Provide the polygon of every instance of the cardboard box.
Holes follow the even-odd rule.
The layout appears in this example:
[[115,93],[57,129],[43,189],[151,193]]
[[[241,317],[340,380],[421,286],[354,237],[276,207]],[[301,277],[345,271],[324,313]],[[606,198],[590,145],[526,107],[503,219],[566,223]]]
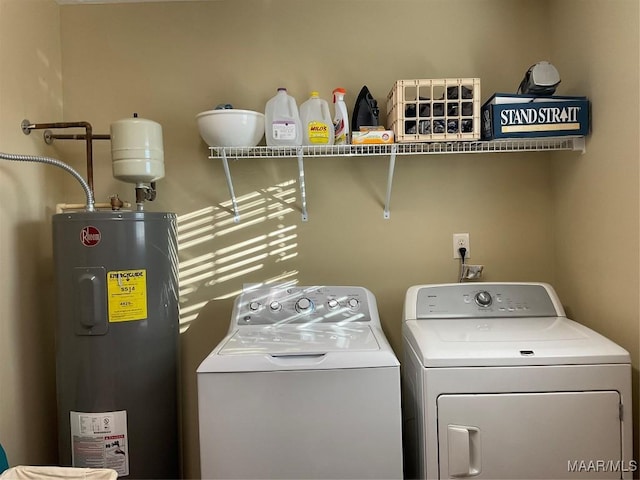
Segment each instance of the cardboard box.
[[366,131],[356,131],[352,132],[352,144],[356,145],[361,144],[390,144],[394,143],[394,132],[390,130],[370,130]]
[[559,136],[585,136],[589,133],[590,115],[590,106],[587,97],[565,96],[547,96],[522,95],[495,93],[482,107],[482,125],[481,132],[484,140],[508,138],[554,137]]

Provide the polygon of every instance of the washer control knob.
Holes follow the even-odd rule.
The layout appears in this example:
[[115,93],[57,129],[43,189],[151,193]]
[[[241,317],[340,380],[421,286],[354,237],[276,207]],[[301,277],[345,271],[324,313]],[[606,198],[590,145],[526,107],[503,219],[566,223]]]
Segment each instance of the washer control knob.
[[274,312],[280,311],[282,307],[281,304],[277,301],[272,301],[269,305],[270,310]]
[[479,291],[475,296],[475,303],[481,307],[486,307],[490,306],[492,302],[492,298],[489,292],[485,291]]
[[254,312],[259,310],[260,308],[260,303],[256,301],[252,301],[249,305],[249,309]]
[[298,300],[295,305],[295,309],[300,313],[308,313],[312,311],[313,309],[313,303],[309,298],[303,297]]
[[330,309],[335,309],[339,307],[339,303],[337,299],[332,299],[328,300],[327,304]]
[[356,298],[349,298],[347,302],[347,306],[348,305],[350,309],[354,309],[354,310],[358,308],[360,304],[359,300]]

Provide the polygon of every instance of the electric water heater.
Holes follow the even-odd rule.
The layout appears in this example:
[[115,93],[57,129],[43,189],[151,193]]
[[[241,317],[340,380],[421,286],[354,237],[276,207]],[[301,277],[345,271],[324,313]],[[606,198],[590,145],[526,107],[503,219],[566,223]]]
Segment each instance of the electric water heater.
[[155,198],[154,182],[164,176],[162,130],[158,123],[136,117],[112,123],[110,135],[114,177],[136,185],[137,210],[87,208],[83,211],[62,212],[53,216],[53,248],[57,306],[56,353],[59,460],[62,466],[112,468],[122,477],[134,479],[174,479],[180,476],[178,397],[178,346],[179,342],[177,220],[174,213],[144,211],[144,200]]
[[61,465],[114,468],[122,476],[137,479],[179,478],[178,384],[177,379],[179,321],[178,316],[177,249],[176,216],[170,213],[118,211],[64,213],[53,215],[53,238],[57,307],[56,341],[59,448]]

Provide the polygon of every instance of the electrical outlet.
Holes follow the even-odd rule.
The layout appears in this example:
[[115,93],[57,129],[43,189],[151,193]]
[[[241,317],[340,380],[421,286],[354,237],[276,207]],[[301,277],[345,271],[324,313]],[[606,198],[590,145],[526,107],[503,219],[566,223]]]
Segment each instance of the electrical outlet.
[[461,258],[459,251],[460,248],[465,248],[466,250],[465,259],[470,258],[470,248],[469,233],[454,233],[453,236],[453,259]]

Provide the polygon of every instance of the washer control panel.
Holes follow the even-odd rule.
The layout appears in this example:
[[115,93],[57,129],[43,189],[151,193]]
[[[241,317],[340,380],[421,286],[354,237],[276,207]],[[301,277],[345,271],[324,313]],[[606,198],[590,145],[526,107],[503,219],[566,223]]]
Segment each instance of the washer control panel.
[[430,285],[422,286],[417,293],[416,318],[466,318],[489,317],[551,317],[560,315],[553,303],[550,292],[542,285],[538,284],[476,283],[460,284]]
[[237,298],[234,307],[234,317],[237,325],[271,325],[291,323],[334,323],[355,321],[362,322],[378,322],[375,299],[370,291],[362,287],[334,286],[266,286],[253,289],[248,289]]

